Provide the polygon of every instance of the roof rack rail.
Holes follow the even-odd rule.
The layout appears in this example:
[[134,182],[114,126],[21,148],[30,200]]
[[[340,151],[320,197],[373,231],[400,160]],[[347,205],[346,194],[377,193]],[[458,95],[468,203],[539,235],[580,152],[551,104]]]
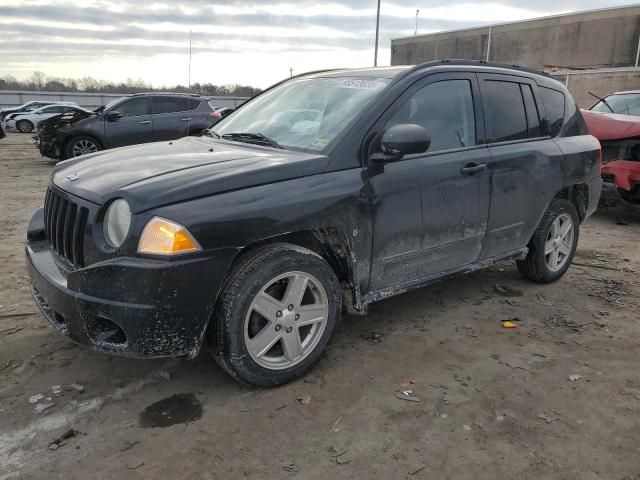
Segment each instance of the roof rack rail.
[[543,76],[550,78],[553,77],[542,71],[514,64],[506,64],[482,60],[454,59],[445,59],[441,60],[430,61],[417,65],[408,71],[411,72],[428,67],[444,65],[484,66],[510,69]]

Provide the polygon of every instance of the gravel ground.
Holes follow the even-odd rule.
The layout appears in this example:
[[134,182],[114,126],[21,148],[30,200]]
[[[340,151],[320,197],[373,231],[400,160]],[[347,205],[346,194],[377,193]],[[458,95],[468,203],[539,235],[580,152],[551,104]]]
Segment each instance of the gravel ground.
[[[345,317],[341,330],[318,367],[302,380],[277,389],[263,390],[241,386],[225,375],[205,351],[195,360],[134,360],[105,356],[74,345],[51,328],[33,305],[22,256],[27,223],[34,210],[41,205],[52,164],[39,157],[28,135],[11,134],[0,142],[0,479],[27,478],[103,479],[154,478],[189,479],[279,478],[420,479],[640,479],[640,321],[638,317],[640,285],[640,208],[622,204],[613,197],[583,227],[575,265],[558,284],[542,286],[524,281],[510,262],[373,304],[367,317]],[[516,318],[519,329],[503,329],[501,321]],[[396,396],[409,389],[414,402]],[[45,397],[32,404],[29,398],[40,393]],[[34,410],[54,404],[39,414]]]

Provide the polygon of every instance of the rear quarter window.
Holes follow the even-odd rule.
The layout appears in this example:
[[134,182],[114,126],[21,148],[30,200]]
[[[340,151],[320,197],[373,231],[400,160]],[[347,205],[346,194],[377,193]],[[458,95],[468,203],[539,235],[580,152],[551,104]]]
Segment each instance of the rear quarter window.
[[549,125],[550,135],[555,138],[560,132],[564,123],[565,113],[565,97],[563,93],[546,87],[540,87],[539,90]]

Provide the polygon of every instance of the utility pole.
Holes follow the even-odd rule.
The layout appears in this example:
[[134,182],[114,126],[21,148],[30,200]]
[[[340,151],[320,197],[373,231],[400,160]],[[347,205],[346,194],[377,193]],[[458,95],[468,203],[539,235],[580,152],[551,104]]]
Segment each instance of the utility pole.
[[290,78],[294,77],[293,76],[293,69],[294,68],[290,67]]
[[380,18],[380,14],[381,0],[378,0],[377,5],[377,12],[376,29],[375,44],[374,63],[374,67],[377,67],[378,53],[379,34]]
[[191,79],[191,71],[192,51],[192,32],[190,29],[189,36],[189,53],[188,74],[188,90],[190,93]]
[[418,19],[420,10],[418,8],[416,11],[416,12],[415,31],[414,36],[417,36],[418,32]]

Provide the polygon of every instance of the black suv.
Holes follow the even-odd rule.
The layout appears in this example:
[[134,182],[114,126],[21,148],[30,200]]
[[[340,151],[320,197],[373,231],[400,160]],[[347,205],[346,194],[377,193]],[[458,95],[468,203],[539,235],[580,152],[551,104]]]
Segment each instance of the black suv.
[[98,109],[93,114],[79,115],[60,115],[39,123],[36,142],[42,155],[57,160],[71,158],[105,149],[164,140],[173,140],[189,135],[199,135],[206,129],[213,125],[217,118],[213,115],[214,111],[206,98],[189,94],[169,94],[152,93],[134,95],[117,99]]
[[587,132],[580,113],[564,85],[548,77],[526,70],[476,62],[452,61],[406,67],[318,72],[287,80],[252,99],[209,131],[212,138],[198,137],[95,154],[57,165],[42,208],[36,212],[28,228],[27,263],[36,303],[59,332],[96,350],[137,357],[196,356],[205,338],[219,364],[237,379],[248,384],[268,386],[287,382],[307,372],[318,361],[340,321],[343,298],[358,311],[378,300],[498,261],[514,259],[525,278],[540,283],[555,282],[568,270],[577,246],[580,224],[595,210],[601,191],[598,141]]

